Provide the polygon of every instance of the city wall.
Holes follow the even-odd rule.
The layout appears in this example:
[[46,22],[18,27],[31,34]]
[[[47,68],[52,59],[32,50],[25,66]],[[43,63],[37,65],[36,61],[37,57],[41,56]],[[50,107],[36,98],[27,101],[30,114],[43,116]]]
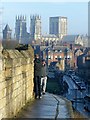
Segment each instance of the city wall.
[[33,99],[33,76],[34,71],[33,67],[34,65],[33,61],[34,55],[33,50],[30,46],[28,50],[24,50],[20,52],[17,50],[0,50],[0,119],[3,118],[9,118],[15,116],[21,109],[29,100]]

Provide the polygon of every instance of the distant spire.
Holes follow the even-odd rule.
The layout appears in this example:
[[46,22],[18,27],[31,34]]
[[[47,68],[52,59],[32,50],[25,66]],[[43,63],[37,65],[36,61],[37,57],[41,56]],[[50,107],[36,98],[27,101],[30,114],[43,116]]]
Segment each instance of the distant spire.
[[24,15],[24,21],[26,21],[26,15]]
[[11,30],[8,24],[6,24],[5,28],[3,29],[7,31],[11,31]]
[[16,16],[16,21],[17,19],[17,14]]
[[19,19],[19,14],[18,16],[18,21]]

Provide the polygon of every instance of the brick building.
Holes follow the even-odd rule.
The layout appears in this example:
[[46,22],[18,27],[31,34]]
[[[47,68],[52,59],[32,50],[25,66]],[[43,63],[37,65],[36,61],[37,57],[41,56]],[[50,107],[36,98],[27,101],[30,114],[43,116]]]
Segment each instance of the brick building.
[[88,48],[86,53],[86,50],[85,53],[79,56],[78,56],[77,60],[78,72],[79,75],[84,78],[84,81],[89,83],[90,85],[90,48]]

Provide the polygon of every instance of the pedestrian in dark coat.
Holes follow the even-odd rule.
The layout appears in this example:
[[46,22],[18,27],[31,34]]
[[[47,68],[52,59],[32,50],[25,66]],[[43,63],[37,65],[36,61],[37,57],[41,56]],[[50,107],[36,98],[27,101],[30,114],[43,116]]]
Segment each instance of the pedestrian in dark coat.
[[47,78],[47,69],[45,60],[42,60],[42,66],[41,70],[42,68],[41,73],[41,81],[42,91],[43,96],[44,95],[46,91]]
[[34,66],[34,86],[35,98],[41,98],[41,73],[42,63],[41,59],[40,59],[38,54],[35,55]]

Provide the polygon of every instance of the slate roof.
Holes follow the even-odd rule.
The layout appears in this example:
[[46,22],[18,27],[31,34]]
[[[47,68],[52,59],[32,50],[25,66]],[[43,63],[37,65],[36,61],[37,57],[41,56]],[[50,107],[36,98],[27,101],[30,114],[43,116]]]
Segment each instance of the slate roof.
[[62,39],[62,43],[63,42],[71,43],[76,41],[74,40],[80,35],[66,35],[68,36],[64,36]]
[[4,29],[4,30],[8,31],[12,31],[11,30],[8,24],[7,24]]
[[56,35],[52,34],[45,34],[43,35],[42,36],[42,37],[47,38],[58,38]]

